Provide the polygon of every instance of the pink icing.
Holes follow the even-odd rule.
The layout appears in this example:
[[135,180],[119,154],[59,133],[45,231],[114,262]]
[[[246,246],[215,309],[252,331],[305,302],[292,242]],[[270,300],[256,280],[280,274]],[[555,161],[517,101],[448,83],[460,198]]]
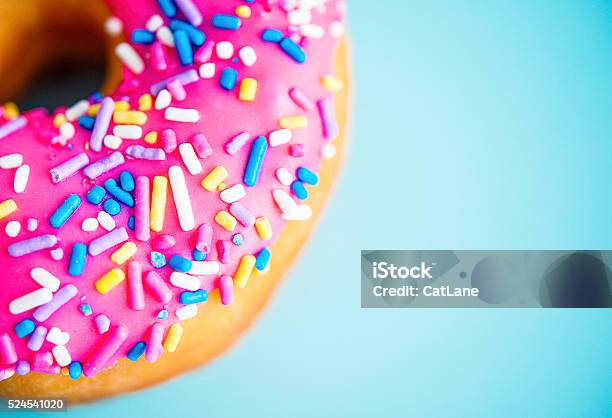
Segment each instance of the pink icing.
[[[212,240],[206,261],[218,261],[217,240],[225,240],[231,244],[231,263],[221,265],[218,275],[202,277],[202,288],[211,291],[221,286],[224,305],[233,300],[233,286],[231,281],[241,257],[271,246],[286,222],[272,196],[272,190],[282,189],[291,195],[290,187],[280,183],[274,173],[283,166],[295,176],[296,168],[304,166],[317,173],[321,162],[321,147],[326,143],[321,118],[316,107],[305,111],[288,94],[295,87],[313,101],[333,97],[321,86],[320,77],[331,72],[333,52],[338,40],[327,29],[343,20],[344,3],[340,0],[303,2],[320,4],[312,9],[312,24],[322,27],[326,32],[320,40],[299,37],[300,28],[289,27],[287,11],[291,2],[259,1],[252,3],[237,0],[220,2],[195,0],[196,6],[204,18],[199,28],[206,34],[208,40],[196,61],[211,54],[210,42],[231,41],[237,58],[239,49],[250,44],[257,53],[257,62],[251,66],[217,58],[213,48],[211,58],[202,62],[215,62],[217,71],[213,79],[201,79],[185,86],[186,98],[182,97],[181,86],[172,86],[181,101],[173,99],[171,106],[197,109],[201,117],[197,123],[168,122],[164,117],[164,111],[150,110],[142,132],[157,131],[158,142],[151,146],[142,140],[124,140],[118,151],[123,152],[130,144],[162,148],[162,132],[169,128],[175,132],[178,144],[194,141],[198,155],[210,144],[213,153],[199,160],[203,168],[202,174],[189,175],[177,148],[163,161],[136,160],[127,156],[125,163],[92,181],[84,177],[81,170],[71,177],[56,184],[52,184],[49,169],[85,150],[92,162],[114,152],[103,146],[101,152],[92,152],[87,145],[92,133],[75,123],[76,135],[70,140],[57,139],[59,132],[52,124],[53,117],[38,109],[25,114],[28,125],[0,139],[0,156],[19,153],[31,170],[25,191],[19,194],[14,192],[14,169],[0,169],[0,203],[13,198],[19,209],[0,221],[0,260],[4,269],[0,286],[0,336],[13,342],[14,351],[0,357],[0,380],[13,374],[15,356],[35,366],[54,346],[47,340],[37,354],[26,347],[30,337],[18,338],[13,328],[20,320],[33,319],[31,310],[14,316],[8,309],[10,301],[41,287],[29,275],[33,268],[42,267],[60,279],[62,287],[71,283],[79,293],[42,323],[48,330],[54,326],[71,335],[66,346],[73,360],[84,364],[92,357],[99,360],[101,350],[111,358],[102,365],[90,366],[86,374],[94,374],[102,367],[109,367],[139,341],[149,342],[153,331],[155,346],[148,348],[146,358],[153,361],[161,355],[161,334],[177,320],[174,312],[182,306],[178,296],[184,291],[169,284],[170,266],[155,270],[148,259],[155,246],[169,259],[173,254],[189,258],[198,241],[198,227],[207,222],[212,228]],[[102,209],[87,202],[84,196],[94,184],[101,185],[109,178],[118,179],[120,171],[128,170],[136,177],[168,176],[168,168],[174,165],[181,166],[185,175],[195,219],[195,229],[185,232],[180,228],[170,186],[163,232],[139,232],[147,241],[138,240],[134,231],[128,229],[129,241],[137,245],[137,253],[131,260],[142,264],[142,280],[154,269],[171,289],[173,296],[168,304],[160,303],[144,284],[145,309],[137,310],[130,307],[141,303],[131,302],[130,289],[137,295],[143,285],[127,278],[105,296],[96,291],[95,282],[113,268],[120,267],[127,275],[129,262],[118,267],[109,258],[120,244],[96,256],[87,256],[86,271],[79,277],[71,277],[67,272],[72,245],[78,242],[88,243],[108,232],[101,227],[93,232],[84,232],[80,226],[85,218],[95,218]],[[262,242],[254,227],[244,227],[238,223],[235,231],[229,232],[214,221],[216,213],[231,206],[219,199],[219,193],[205,191],[199,183],[216,166],[224,166],[229,174],[224,183],[228,186],[241,184],[252,141],[258,136],[279,129],[279,118],[292,115],[307,115],[308,128],[293,131],[292,142],[268,150],[258,184],[254,187],[246,187],[247,194],[239,202],[257,216],[267,216],[274,232],[272,240]],[[124,68],[124,80],[112,99],[129,101],[132,109],[138,109],[138,99],[157,82],[197,66],[181,67],[174,49],[165,47],[165,59],[157,42],[153,45],[132,45],[145,62],[145,71],[137,76]],[[147,20],[155,13],[163,16],[155,1],[106,0],[112,13],[123,21],[124,33],[128,39],[134,29],[144,28]],[[44,234],[56,235],[59,243],[51,248],[58,259],[58,247],[64,250],[63,259],[55,261],[49,248],[18,258],[9,256],[7,248],[10,244]],[[275,44],[262,41],[261,34],[266,28],[274,28],[300,42],[307,55],[307,63],[297,64]],[[236,31],[216,29],[211,24],[212,15],[219,13],[233,15],[238,5],[250,6],[253,16],[242,19],[242,27]],[[50,226],[49,219],[69,194],[77,194],[84,200],[73,216],[59,230]],[[238,99],[240,81],[246,77],[257,79],[258,87],[255,102],[245,102]],[[228,66],[238,71],[237,87],[229,93],[219,86],[219,74]],[[241,132],[250,132],[250,140],[233,156],[223,150],[226,143]],[[112,356],[103,349],[106,341],[117,331],[125,340]],[[126,227],[135,209],[122,205],[121,213],[114,217],[117,227]],[[102,313],[111,320],[111,330],[103,336],[98,333],[94,318]],[[12,239],[4,231],[8,221],[19,221],[22,230]],[[303,144],[304,156],[292,157],[290,149],[294,144]],[[32,368],[43,372],[58,373],[56,363]],[[93,313],[87,317],[78,309],[82,303],[89,304]],[[240,247],[231,242],[235,233],[243,234],[244,242]],[[27,227],[30,217],[38,220],[37,230],[29,231]],[[156,319],[162,308],[169,312],[168,319]],[[160,71],[160,60],[167,61],[167,69]],[[8,121],[0,117],[0,128]],[[114,122],[106,132],[111,135]]]

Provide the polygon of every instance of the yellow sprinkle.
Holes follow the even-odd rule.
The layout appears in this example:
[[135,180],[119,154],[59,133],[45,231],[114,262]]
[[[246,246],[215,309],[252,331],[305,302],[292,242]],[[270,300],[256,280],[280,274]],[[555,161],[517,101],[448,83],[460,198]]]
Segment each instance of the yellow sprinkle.
[[96,103],[97,104],[93,104],[88,108],[87,113],[90,117],[91,116],[95,117],[97,114],[99,110],[100,106],[100,104]]
[[136,254],[137,250],[137,246],[132,242],[126,242],[118,249],[111,255],[111,261],[116,264],[121,265],[128,261],[132,257]]
[[69,374],[69,369],[66,367],[62,367],[61,370],[61,375],[66,376],[70,375]]
[[234,275],[234,283],[237,287],[242,288],[246,286],[255,266],[256,259],[252,254],[243,256],[237,269]]
[[279,120],[279,124],[281,128],[286,129],[296,130],[301,129],[305,129],[308,125],[308,118],[304,115],[295,115],[291,116],[284,117]]
[[321,84],[324,88],[325,89],[330,92],[338,92],[342,90],[344,84],[343,84],[342,80],[338,79],[331,75],[324,75],[321,79]]
[[183,333],[183,327],[178,323],[174,323],[169,329],[165,339],[163,343],[163,347],[165,351],[171,353],[175,351],[182,337]]
[[63,124],[67,122],[67,120],[64,114],[60,113],[59,113],[57,114],[56,114],[53,120],[53,124],[54,128],[59,129]]
[[228,174],[227,170],[222,166],[217,166],[203,179],[201,183],[202,187],[208,191],[213,191],[227,178]]
[[167,198],[168,180],[165,176],[155,176],[153,180],[152,195],[150,218],[150,224],[151,230],[158,232],[162,231],[164,225],[165,215],[165,210]]
[[130,110],[130,106],[129,102],[125,101],[117,101],[116,103],[115,101],[114,111],[126,111]]
[[0,220],[1,220],[8,216],[17,210],[17,206],[14,200],[10,199],[9,199],[0,203]]
[[235,12],[238,17],[245,18],[250,18],[252,13],[251,8],[245,5],[239,5],[235,10]]
[[144,140],[147,144],[154,144],[157,142],[158,138],[158,133],[155,131],[150,131],[145,135]]
[[221,182],[217,187],[217,191],[221,192],[225,190],[227,187],[227,185],[225,183]]
[[4,111],[3,115],[6,119],[11,120],[12,120],[18,117],[20,113],[19,110],[18,105],[13,102],[8,102],[4,104]]
[[142,111],[146,112],[150,110],[151,110],[153,102],[152,96],[150,94],[146,93],[141,96],[140,97],[138,101],[139,106],[139,110]]
[[147,116],[144,112],[138,111],[115,111],[113,115],[113,122],[118,124],[140,125],[141,126],[145,124],[147,120]]
[[265,241],[270,239],[273,233],[271,225],[269,219],[265,216],[261,216],[256,219],[255,226],[258,234],[261,239]]
[[217,223],[228,231],[232,231],[235,229],[237,222],[236,218],[226,211],[219,211],[214,218]]
[[95,285],[98,292],[104,295],[108,293],[122,282],[123,282],[125,278],[125,274],[122,270],[118,268],[114,268],[105,274],[103,277],[96,281]]
[[254,101],[256,96],[258,83],[256,79],[250,78],[244,78],[241,83],[239,94],[239,100],[243,101],[247,101],[251,102]]

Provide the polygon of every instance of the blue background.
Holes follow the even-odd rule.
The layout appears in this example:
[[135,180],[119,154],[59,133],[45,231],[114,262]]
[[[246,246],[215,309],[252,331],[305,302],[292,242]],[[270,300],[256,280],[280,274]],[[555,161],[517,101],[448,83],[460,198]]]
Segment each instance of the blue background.
[[359,249],[612,249],[612,228],[612,2],[600,0],[438,1],[350,1],[349,10],[354,56],[355,110],[350,154],[340,187],[310,246],[263,317],[236,348],[208,368],[147,391],[73,410],[65,417],[154,416],[249,417],[378,416],[451,417],[603,417],[612,415],[612,321],[608,310],[360,310]]

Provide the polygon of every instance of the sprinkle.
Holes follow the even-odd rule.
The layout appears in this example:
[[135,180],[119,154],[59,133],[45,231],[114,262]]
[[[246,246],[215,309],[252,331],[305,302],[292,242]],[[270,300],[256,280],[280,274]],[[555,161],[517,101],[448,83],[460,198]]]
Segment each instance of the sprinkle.
[[[153,65],[155,70],[159,72],[162,72],[168,69],[166,50],[165,52],[164,45],[159,41],[155,41],[152,45],[151,49],[151,53]],[[146,110],[141,108],[140,110]]]
[[59,129],[60,133],[60,135],[67,139],[71,139],[75,136],[76,130],[73,124],[68,122],[66,122],[61,125]]
[[289,154],[293,157],[297,158],[299,157],[303,157],[305,154],[304,145],[302,144],[292,144],[289,148]]
[[133,231],[135,230],[135,218],[133,215],[129,217],[128,222],[128,228]]
[[118,151],[116,151],[111,154],[89,165],[83,170],[83,174],[90,179],[94,179],[123,164],[125,160],[122,153]]
[[293,101],[304,110],[309,111],[314,108],[314,104],[302,91],[297,88],[293,88],[288,92]]
[[183,327],[178,323],[174,323],[169,329],[163,344],[164,350],[171,353],[175,352],[178,345],[182,337],[183,333]]
[[154,161],[162,161],[166,160],[166,154],[163,149],[159,148],[149,148],[139,145],[131,145],[125,150],[126,154],[134,158],[139,159]]
[[193,64],[193,52],[189,37],[186,31],[182,30],[176,30],[174,33],[174,40],[175,44],[179,57],[180,63],[184,66]]
[[257,91],[257,86],[258,84],[256,79],[250,78],[244,78],[241,83],[239,94],[239,100],[244,101],[251,102],[255,100]]
[[276,176],[280,183],[286,186],[288,186],[292,183],[293,179],[292,175],[287,168],[283,167],[282,167],[276,170]]
[[290,57],[295,61],[300,64],[306,62],[306,55],[303,49],[290,38],[286,37],[281,40],[279,44],[281,49]]
[[33,333],[35,329],[35,325],[33,321],[29,319],[24,319],[16,324],[14,327],[15,334],[16,334],[18,338],[23,338]]
[[93,352],[83,366],[83,371],[86,377],[91,377],[103,369],[127,339],[128,337],[128,328],[123,325],[118,325],[108,336],[104,342],[97,350]]
[[155,131],[150,131],[145,135],[144,140],[147,144],[151,144],[151,145],[156,143],[158,139],[158,133]]
[[163,45],[167,47],[174,48],[175,44],[173,34],[171,30],[167,27],[166,26],[162,26],[156,33],[157,38]]
[[227,170],[222,166],[217,166],[203,179],[201,183],[202,187],[208,191],[212,192],[227,178],[228,174]]
[[301,181],[297,180],[291,184],[291,189],[295,196],[300,200],[306,200],[308,197],[308,192],[304,185]]
[[[34,218],[28,218],[27,223],[27,230],[30,232],[35,232],[38,227],[38,220]],[[0,218],[1,220],[1,216]]]
[[182,30],[186,32],[190,40],[193,45],[199,47],[203,45],[206,39],[206,37],[203,32],[196,28],[197,25],[190,24],[181,20],[175,19],[170,22],[169,26],[172,31]]
[[191,202],[185,180],[184,173],[181,167],[177,166],[173,166],[169,168],[169,178],[180,225],[183,231],[192,231],[195,227],[195,222]]
[[226,90],[230,91],[234,89],[237,81],[237,71],[231,68],[225,68],[222,72],[219,82],[221,87]]
[[84,115],[87,111],[90,105],[87,100],[80,100],[72,106],[66,110],[65,115],[68,121],[72,122],[78,119],[79,117]]
[[187,274],[179,272],[173,272],[170,277],[170,281],[173,286],[187,290],[191,291],[195,291],[199,289],[201,285],[200,281],[197,277]]
[[268,42],[274,43],[278,43],[283,39],[283,35],[280,31],[273,29],[268,28],[270,29],[267,29],[263,32],[261,37],[263,41]]
[[197,134],[192,137],[191,144],[193,147],[199,158],[206,158],[212,154],[212,148],[203,134]]
[[236,16],[220,14],[217,14],[213,16],[211,23],[214,27],[219,29],[230,30],[238,30],[241,26],[242,23],[240,18],[236,17]]
[[119,214],[121,210],[121,208],[119,204],[116,200],[113,199],[109,199],[104,202],[103,207],[104,211],[113,216],[115,216]]
[[92,314],[92,310],[90,305],[88,304],[81,304],[79,308],[80,312],[86,316],[90,316]]
[[199,121],[200,115],[197,109],[189,109],[172,107],[168,107],[165,111],[165,119],[169,121],[181,122],[188,123],[194,123]]
[[164,22],[162,17],[157,14],[153,14],[147,21],[145,25],[146,29],[151,32],[155,32],[162,26]]
[[250,46],[246,46],[240,49],[238,54],[245,66],[249,67],[253,65],[254,65],[257,60],[257,55],[254,49]]
[[245,170],[243,182],[248,186],[255,186],[258,182],[266,153],[268,148],[268,144],[266,138],[262,136],[258,136],[253,142],[248,161]]
[[100,224],[104,229],[108,231],[113,231],[111,230],[115,229],[116,224],[114,219],[107,213],[103,211],[100,211],[97,216],[97,219]]
[[133,175],[128,171],[125,170],[120,173],[119,178],[120,184],[122,189],[128,192],[130,192],[134,191],[135,187],[135,183]]
[[51,352],[46,351],[46,352],[39,353],[35,353],[32,365],[31,370],[34,371],[47,374],[59,374],[61,370],[60,366],[53,365],[53,356]]
[[176,271],[185,273],[189,271],[190,270],[192,266],[192,261],[184,257],[176,255],[175,255],[170,258],[168,265],[173,269]]
[[118,18],[114,16],[110,16],[112,17],[107,18],[104,24],[105,31],[108,35],[112,36],[116,36],[121,34],[123,30],[123,22]]
[[115,150],[119,149],[122,144],[123,140],[119,137],[112,135],[105,135],[104,138],[103,142],[104,146],[110,149]]
[[233,303],[234,293],[233,279],[227,275],[222,275],[219,280],[219,289],[222,305],[228,306]]
[[279,126],[282,128],[294,130],[305,129],[308,125],[308,118],[304,115],[295,115],[283,117],[279,119]]
[[330,99],[325,99],[317,101],[317,103],[323,127],[323,134],[325,139],[332,140],[336,139],[339,134],[339,129],[334,110],[333,103]]
[[199,73],[201,78],[204,79],[210,79],[214,77],[216,71],[216,67],[215,63],[206,63],[202,65],[201,65],[199,69]]
[[42,250],[51,248],[56,245],[58,240],[56,236],[51,234],[43,235],[31,238],[12,244],[8,246],[8,252],[10,256],[14,257],[18,257],[30,254],[34,252]]
[[199,79],[198,74],[196,70],[193,68],[178,74],[174,75],[152,85],[150,91],[152,94],[157,96],[164,89],[165,89],[168,83],[174,80],[179,80],[183,86],[185,86],[200,80]]
[[129,306],[134,310],[139,311],[145,309],[145,303],[142,276],[142,266],[140,262],[136,261],[131,261],[128,265],[128,292]]
[[238,201],[246,196],[246,191],[244,187],[240,184],[235,185],[230,187],[221,192],[220,195],[221,200],[227,203],[232,203]]
[[85,232],[93,232],[97,230],[99,226],[99,221],[95,218],[87,218],[82,222],[81,227],[81,229]]
[[187,95],[185,90],[183,86],[179,80],[173,80],[167,84],[167,88],[168,90],[171,94],[177,101],[184,101]]
[[221,41],[216,44],[216,53],[219,59],[231,59],[234,53],[234,47],[232,43],[228,41]]
[[50,224],[55,228],[59,228],[64,225],[67,221],[75,212],[80,206],[82,202],[81,198],[76,194],[70,194],[64,201],[55,211],[50,218]]
[[300,27],[300,32],[302,36],[315,39],[319,39],[323,37],[325,35],[325,31],[323,27],[319,25],[311,24],[305,24]]
[[73,380],[78,380],[82,375],[82,365],[81,363],[77,361],[73,361],[68,367],[69,375]]
[[219,261],[223,264],[227,264],[231,263],[231,247],[230,243],[226,240],[218,240],[216,244],[216,247],[218,255]]
[[147,343],[145,358],[150,362],[156,362],[164,351],[162,344],[162,341],[165,329],[163,325],[156,322],[151,327],[150,336],[148,344]]
[[307,184],[312,185],[314,186],[318,184],[319,180],[319,178],[317,174],[305,167],[299,167],[297,170],[297,176],[299,180]]
[[336,20],[331,22],[329,27],[330,33],[333,38],[340,38],[344,35],[345,31],[344,23]]
[[158,232],[162,231],[164,225],[165,213],[165,209],[167,200],[168,178],[161,176],[155,176],[153,180],[151,205],[150,222],[151,230]]
[[62,248],[56,248],[54,249],[49,251],[51,258],[56,261],[60,261],[62,260],[64,256],[64,252]]
[[109,292],[125,280],[125,274],[120,268],[114,268],[108,272],[95,282],[95,286],[98,292],[104,295]]
[[[212,53],[215,48],[215,42],[211,40],[207,40],[203,45],[195,54],[194,59],[196,63],[201,64],[207,63],[211,59]],[[214,63],[213,66],[214,69]]]
[[15,173],[14,180],[14,192],[19,194],[24,192],[27,185],[30,173],[30,165],[24,164],[17,169]]
[[60,284],[60,280],[44,268],[39,267],[35,267],[30,271],[30,275],[33,280],[41,286],[48,289],[52,292],[56,292],[59,288]]
[[214,275],[219,273],[220,267],[218,262],[214,261],[194,261],[190,270],[189,269],[189,273],[196,276],[201,276]]
[[16,132],[23,128],[27,125],[27,120],[24,116],[20,116],[15,119],[0,125],[0,139],[3,139],[11,134]]
[[72,276],[79,276],[83,273],[85,266],[86,262],[87,250],[87,246],[82,243],[75,243],[72,248],[69,264],[68,270],[68,274]]
[[11,238],[15,238],[19,233],[21,230],[21,223],[13,220],[13,221],[8,222],[5,227],[5,232],[7,236]]
[[215,221],[226,230],[231,232],[235,229],[237,221],[236,218],[226,211],[219,211],[215,216]]
[[211,226],[205,222],[199,227],[198,232],[197,238],[196,249],[204,253],[209,253],[211,249],[211,243],[213,231]]
[[85,152],[83,152],[76,155],[65,161],[61,164],[51,169],[50,172],[53,183],[58,183],[68,178],[73,175],[88,164],[90,162],[89,158]]
[[166,108],[170,105],[172,98],[172,97],[170,93],[167,89],[162,89],[158,94],[156,98],[154,106],[156,110],[162,110]]
[[90,139],[90,146],[95,151],[101,151],[101,147],[103,139],[108,129],[113,113],[115,105],[113,99],[109,97],[105,97],[100,104],[100,108],[97,114],[94,126]]
[[320,81],[322,86],[326,90],[333,93],[336,93],[342,90],[343,86],[344,86],[342,81],[338,79],[331,75],[325,75],[323,76],[322,76]]
[[245,227],[252,227],[255,223],[255,217],[241,202],[235,202],[230,205],[229,210],[232,215]]
[[252,12],[250,7],[245,5],[241,5],[236,7],[235,11],[236,15],[242,18],[247,18],[251,17]]
[[244,241],[244,236],[240,233],[238,233],[234,235],[233,234],[232,241],[236,246],[240,246],[243,245]]
[[130,44],[123,42],[115,46],[115,52],[120,61],[127,67],[135,74],[141,74],[144,70],[144,63],[142,59]]
[[158,5],[159,5],[162,10],[162,11],[167,17],[171,18],[175,16],[177,11],[173,0],[157,0]]
[[[54,294],[51,300],[47,303],[39,307],[33,312],[33,316],[35,320],[39,322],[43,322],[75,296],[77,293],[77,289],[73,284],[68,284],[63,287]],[[45,290],[49,290],[42,288]]]
[[151,31],[142,29],[137,29],[132,32],[132,41],[137,44],[144,44],[148,45],[152,43],[155,39],[155,35]]
[[188,291],[182,292],[179,299],[182,304],[187,305],[201,303],[206,302],[208,298],[208,291],[201,289],[194,292],[190,292]]
[[175,311],[176,318],[182,321],[192,318],[196,316],[198,312],[198,308],[196,304],[191,304],[193,305],[187,305],[180,308]]
[[15,372],[17,375],[24,376],[30,373],[31,369],[29,362],[26,360],[19,360],[16,364],[15,368]]
[[165,266],[167,264],[165,256],[163,254],[159,252],[154,251],[150,253],[150,261],[154,268],[161,268]]
[[196,175],[202,173],[202,166],[200,162],[197,157],[193,147],[191,143],[184,143],[179,146],[179,152],[184,163],[187,169],[191,175]]
[[19,167],[23,162],[23,158],[22,154],[20,154],[14,153],[16,154],[11,154],[5,155],[0,157],[0,169],[11,169]]
[[58,365],[64,367],[64,366],[68,366],[71,362],[72,360],[70,355],[66,347],[61,345],[57,345],[52,348],[52,352],[55,359]]
[[171,290],[165,282],[158,273],[152,270],[148,272],[145,278],[144,282],[147,287],[153,294],[159,302],[164,303],[169,303],[172,298],[173,294]]
[[27,343],[27,348],[33,351],[38,351],[42,346],[45,340],[47,333],[47,328],[38,324]]
[[111,255],[111,261],[118,265],[122,265],[126,262],[132,257],[136,254],[137,250],[136,244],[132,242],[127,242],[124,244]]
[[133,140],[142,138],[143,132],[142,127],[135,125],[116,125],[113,129],[113,135],[123,139]]
[[128,235],[125,227],[120,227],[98,238],[93,240],[89,245],[88,249],[88,253],[92,256],[96,256],[109,249],[115,246],[128,240]]
[[259,236],[262,240],[266,241],[272,238],[273,233],[270,221],[266,216],[261,216],[256,219],[255,224],[256,229]]
[[261,272],[265,270],[268,266],[271,256],[271,252],[267,248],[263,248],[258,254],[256,258],[255,268],[259,271]]
[[95,316],[95,321],[97,329],[100,334],[105,334],[110,328],[110,320],[106,315],[102,314]]
[[[126,111],[115,111],[113,115],[113,121],[115,124],[126,125],[136,125],[143,126],[147,121],[147,116],[145,112],[134,110],[130,110]],[[116,133],[114,134],[118,136],[122,136]]]
[[256,259],[252,254],[243,256],[237,269],[234,275],[234,281],[236,285],[240,288],[244,288],[247,284],[253,270],[255,263]]
[[193,249],[192,254],[192,258],[196,261],[204,261],[207,255],[206,253],[196,250],[198,249]]
[[177,147],[177,139],[175,131],[171,129],[165,129],[162,133],[162,141],[164,149],[164,151],[168,153],[172,153]]
[[4,219],[17,210],[17,206],[14,200],[10,199],[0,202],[0,220]]
[[247,132],[242,132],[234,137],[224,145],[225,150],[228,154],[232,155],[239,151],[246,143],[250,138],[250,134]]
[[288,12],[287,15],[288,21],[290,26],[301,26],[310,23],[312,19],[312,14],[309,10],[304,7],[300,7],[302,8],[295,9]]
[[11,338],[8,334],[9,333],[5,333],[0,336],[0,355],[6,365],[15,364],[18,360],[18,359],[14,344]]

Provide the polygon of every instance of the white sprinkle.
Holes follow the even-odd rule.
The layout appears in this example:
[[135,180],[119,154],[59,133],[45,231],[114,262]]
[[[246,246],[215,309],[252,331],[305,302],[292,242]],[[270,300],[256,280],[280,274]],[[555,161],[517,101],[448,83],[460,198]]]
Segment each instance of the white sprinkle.
[[306,204],[296,205],[296,206],[291,212],[287,213],[283,213],[281,216],[282,219],[288,221],[304,221],[310,219],[312,216],[312,210],[310,206]]
[[115,52],[118,57],[122,62],[125,65],[135,74],[141,74],[144,70],[144,63],[142,59],[130,44],[123,42],[115,46]]
[[10,302],[9,306],[9,310],[12,314],[17,315],[45,304],[49,302],[53,298],[53,293],[49,289],[41,288],[17,298]]
[[269,143],[271,147],[275,147],[286,144],[291,141],[292,137],[292,131],[288,129],[282,129],[271,132],[269,135]]
[[6,224],[5,230],[6,234],[6,235],[12,238],[16,237],[19,233],[21,230],[21,223],[17,221],[11,221]]
[[123,29],[123,25],[122,21],[118,18],[114,16],[110,16],[105,22],[104,27],[107,34],[111,36],[116,36],[122,33]]
[[156,98],[154,106],[156,110],[161,110],[166,108],[170,105],[172,98],[172,97],[170,93],[167,89],[162,89],[158,94]]
[[276,176],[280,183],[286,186],[288,186],[293,182],[294,178],[287,168],[283,167],[282,167],[276,170]]
[[340,38],[343,36],[345,31],[345,27],[343,23],[339,21],[334,21],[330,23],[329,30],[330,33],[333,38]]
[[199,113],[197,109],[189,109],[172,107],[168,107],[165,111],[165,119],[169,121],[181,122],[192,123],[198,122],[200,117]]
[[171,284],[177,287],[191,291],[195,291],[200,289],[201,284],[200,279],[194,276],[187,274],[179,272],[172,272],[170,278]]
[[56,345],[63,345],[67,344],[70,340],[70,334],[63,331],[57,327],[52,327],[49,331],[46,337],[46,340]]
[[216,69],[216,67],[215,63],[206,63],[202,65],[201,65],[199,69],[199,74],[202,79],[210,79],[214,77]]
[[312,15],[310,11],[305,9],[296,9],[288,12],[287,15],[290,26],[299,26],[311,23]]
[[85,114],[89,108],[89,102],[84,99],[79,101],[72,106],[66,110],[65,115],[68,121],[74,121]]
[[189,272],[189,273],[197,276],[201,276],[214,275],[219,273],[220,269],[219,262],[215,261],[192,261],[192,267]]
[[113,129],[113,135],[117,136],[123,139],[133,139],[131,140],[140,139],[142,136],[143,132],[141,127],[137,125],[116,125]]
[[198,312],[198,308],[197,304],[190,304],[192,305],[187,305],[180,308],[175,311],[175,314],[177,318],[181,321],[186,320],[192,318],[196,316]]
[[191,143],[182,143],[179,147],[179,152],[184,163],[187,169],[191,175],[195,175],[201,173],[203,169],[201,163],[197,157],[195,153],[194,149]]
[[35,218],[29,218],[27,222],[27,229],[29,232],[33,232],[37,230],[38,226],[38,220]]
[[279,189],[273,190],[273,198],[281,210],[283,219],[289,221],[300,221],[310,219],[312,215],[312,210],[310,206],[303,204],[298,205],[290,195],[285,190]]
[[0,168],[3,169],[11,169],[19,167],[23,162],[23,158],[22,154],[16,154],[18,153],[14,154],[10,154],[0,157]]
[[146,29],[150,31],[151,32],[155,32],[163,26],[163,20],[161,16],[157,14],[153,14],[148,20],[146,24]]
[[72,139],[74,136],[76,132],[75,126],[71,123],[69,122],[65,122],[60,126],[59,131],[61,136],[67,139]]
[[232,43],[228,41],[221,41],[216,44],[216,53],[219,59],[231,59],[234,53],[234,47]]
[[106,147],[110,149],[115,150],[119,149],[123,141],[120,137],[112,135],[108,134],[110,135],[105,135],[103,142]]
[[180,226],[185,231],[192,231],[195,227],[195,222],[190,198],[185,180],[184,173],[181,167],[177,166],[173,166],[169,168],[169,178],[171,186]]
[[172,33],[168,27],[164,26],[160,27],[162,28],[159,28],[156,34],[157,35],[157,39],[164,45],[168,47],[175,47],[173,34]]
[[242,184],[237,184],[224,190],[220,193],[220,197],[224,202],[228,203],[232,203],[237,201],[241,199],[246,196],[246,190]]
[[297,205],[297,204],[285,190],[279,189],[273,190],[273,197],[278,206],[283,213],[288,213],[292,211]]
[[333,144],[329,143],[327,143],[321,147],[321,155],[323,159],[332,159],[336,154],[336,148]]
[[35,267],[30,271],[30,275],[32,279],[40,285],[55,293],[59,288],[60,284],[60,280],[44,268],[39,267]]
[[24,192],[27,185],[30,173],[30,169],[29,165],[25,164],[17,169],[15,173],[14,182],[14,191],[19,194]]
[[324,36],[325,32],[324,28],[322,26],[313,24],[307,24],[300,27],[301,35],[309,38],[318,39],[322,38]]
[[251,66],[256,62],[257,58],[257,56],[255,50],[250,46],[246,46],[242,48],[241,48],[239,52],[239,56],[243,63],[247,66]]
[[72,361],[71,355],[65,346],[61,345],[57,345],[52,348],[52,353],[58,365],[62,367],[68,366]]
[[111,215],[104,211],[100,211],[97,216],[97,219],[99,223],[105,230],[109,231],[113,230],[116,226],[116,225],[115,221]]
[[88,232],[92,232],[97,230],[99,226],[99,221],[95,218],[90,218],[92,217],[84,219],[81,226],[81,227],[83,231]]

